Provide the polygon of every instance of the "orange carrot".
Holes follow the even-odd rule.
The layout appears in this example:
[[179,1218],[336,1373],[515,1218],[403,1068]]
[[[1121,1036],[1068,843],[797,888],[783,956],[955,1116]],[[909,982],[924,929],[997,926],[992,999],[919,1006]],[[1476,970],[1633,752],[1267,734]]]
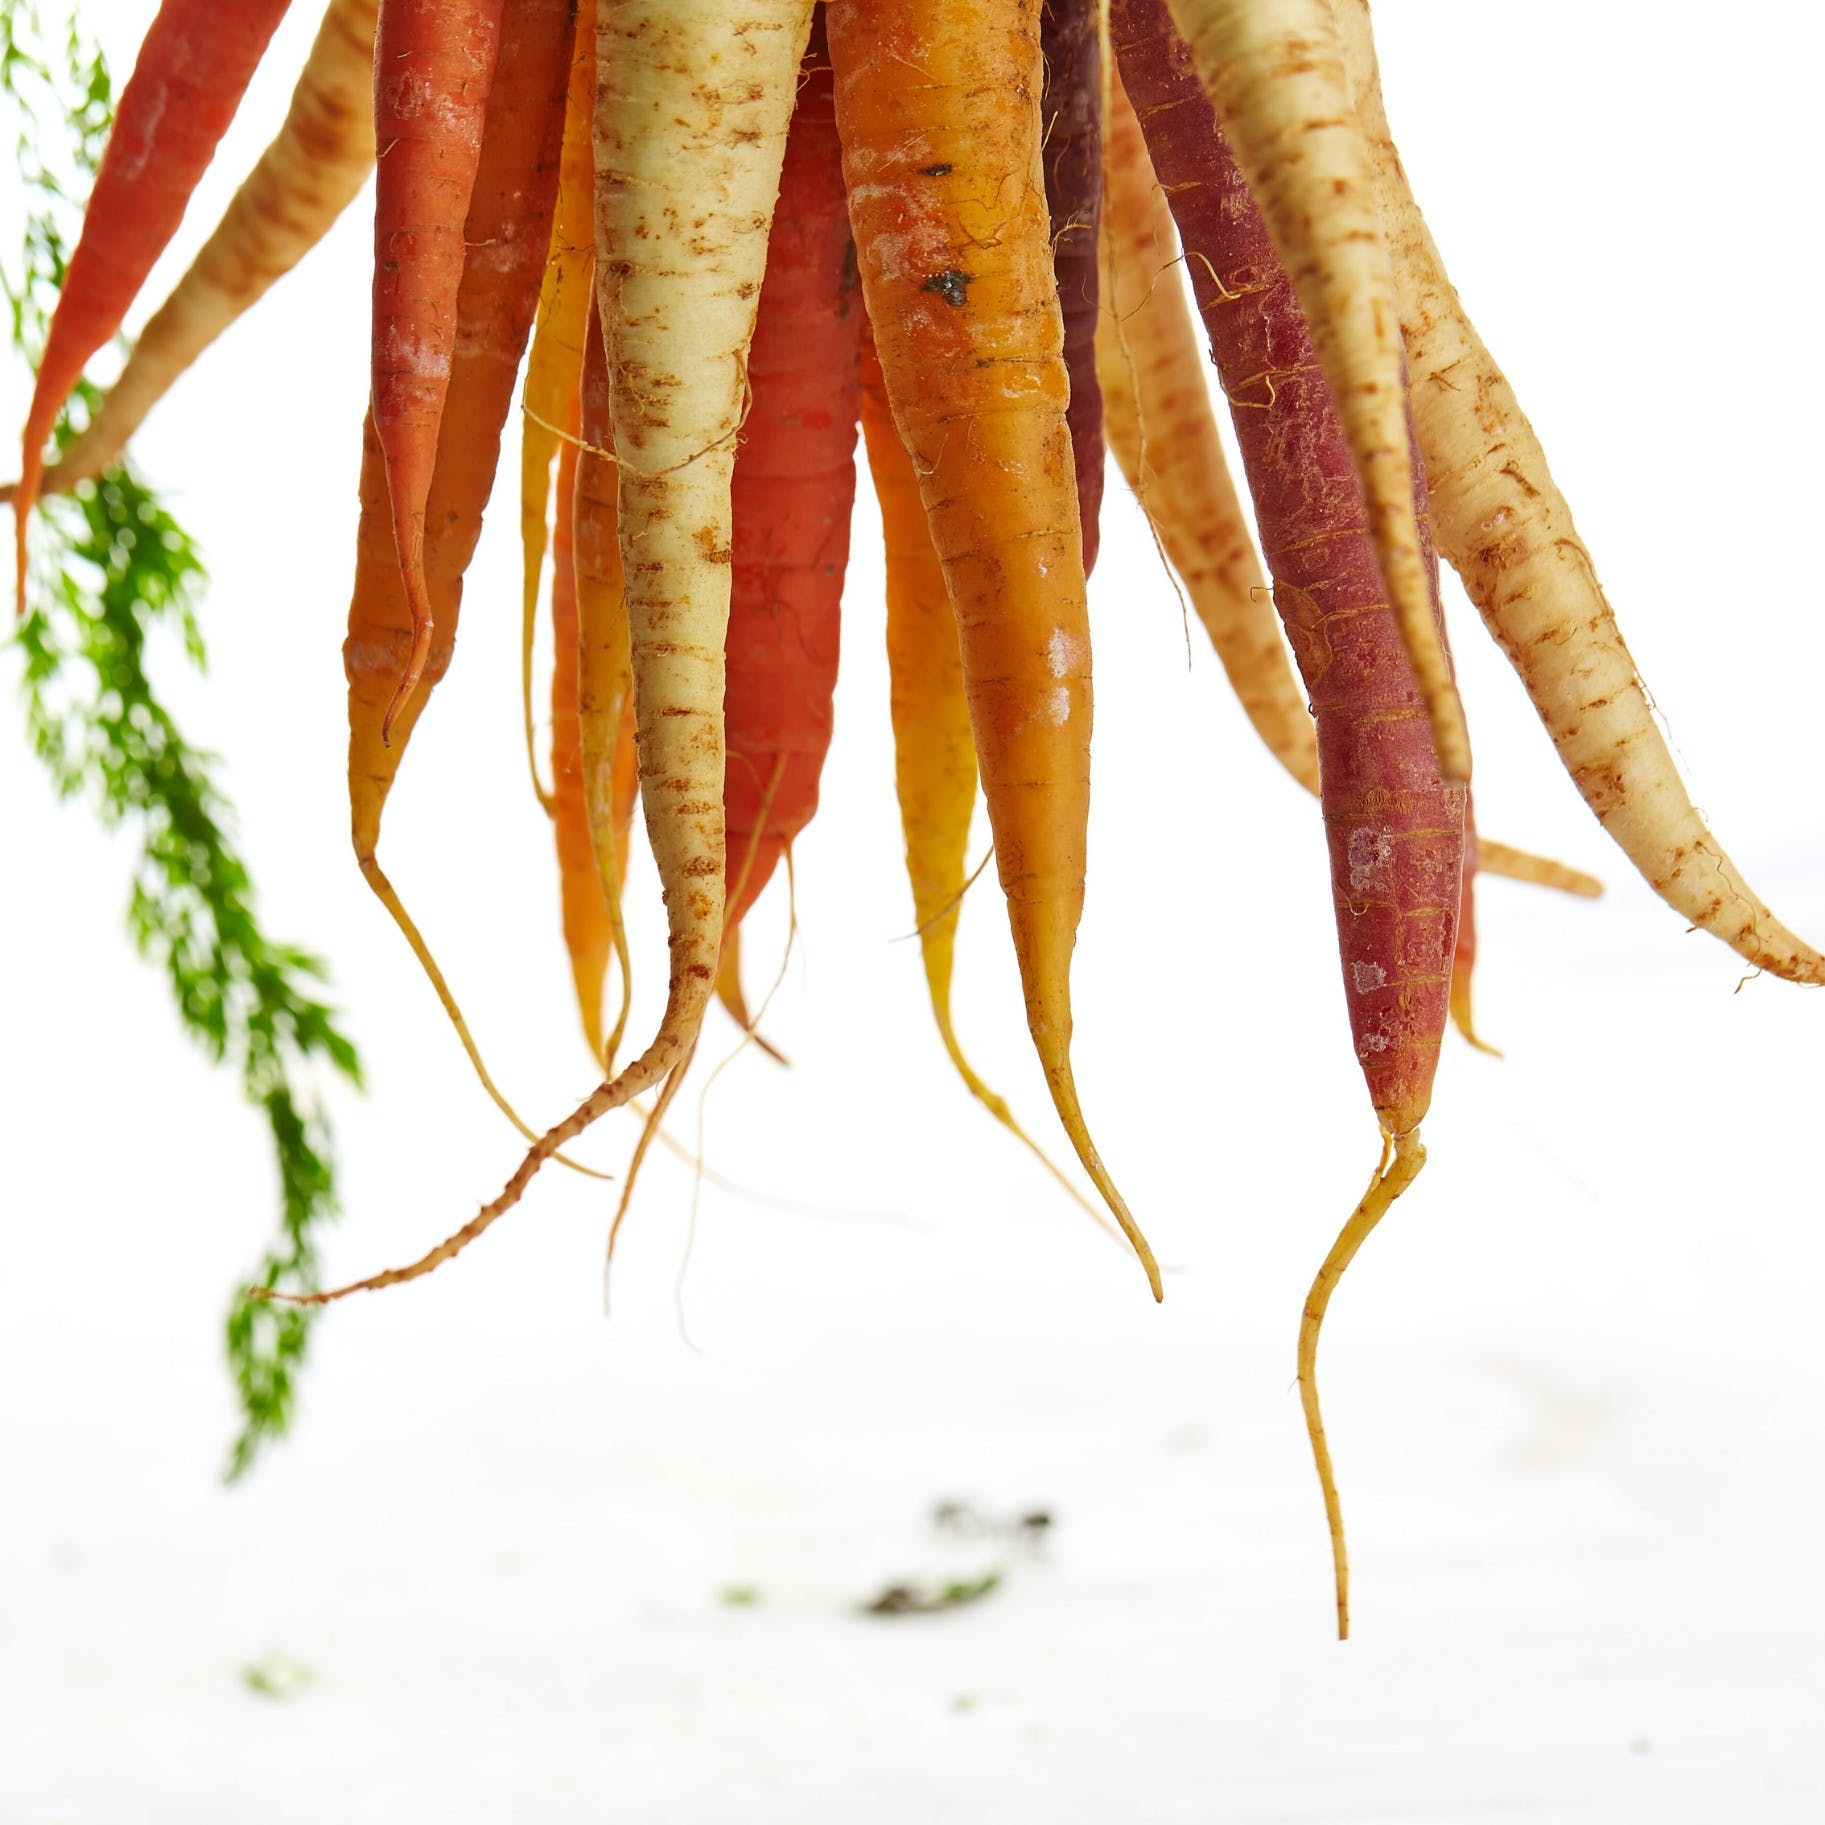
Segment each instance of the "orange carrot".
[[372,412],[387,474],[394,534],[412,625],[410,653],[382,726],[388,738],[423,676],[435,628],[425,565],[427,510],[456,347],[458,295],[464,273],[465,223],[474,189],[500,42],[503,0],[383,0],[377,26],[374,101],[378,164],[376,197],[372,348]]
[[286,8],[287,0],[246,0],[225,9],[206,0],[163,0],[121,96],[43,351],[22,441],[22,469],[14,500],[17,607],[25,607],[28,517],[40,490],[46,440],[89,358],[115,334],[159,255],[168,243]]
[[[552,799],[540,779],[533,723],[532,669],[541,581],[548,540],[548,504],[560,429],[577,394],[584,358],[586,319],[592,295],[593,190],[592,125],[596,79],[595,0],[582,0],[566,99],[557,196],[524,387],[520,468],[520,525],[522,548],[521,642],[521,711],[528,770],[536,794],[549,815]],[[611,440],[605,432],[593,441],[605,449]]]
[[596,1061],[606,1055],[601,1009],[612,940],[612,925],[586,806],[579,721],[579,668],[578,598],[573,535],[577,450],[574,423],[559,456],[556,523],[553,540],[551,725],[550,744],[554,835],[559,869],[562,928],[587,1045]]
[[1089,633],[1058,301],[1051,267],[1041,156],[1039,17],[1036,0],[989,0],[939,10],[910,0],[830,0],[828,19],[845,174],[866,302],[897,427],[912,456],[957,620],[972,723],[1033,1038],[1055,1105],[1080,1159],[1137,1251],[1157,1299],[1161,1289],[1152,1254],[1091,1142],[1071,1072],[1069,967],[1084,896],[1091,710]]
[[1449,1005],[1451,1020],[1465,1041],[1475,1049],[1499,1057],[1499,1049],[1485,1042],[1476,1031],[1473,1009],[1473,982],[1477,952],[1475,880],[1480,867],[1472,797],[1467,793],[1465,812],[1465,841],[1458,917],[1451,971]]
[[896,787],[915,922],[929,1002],[946,1054],[972,1096],[1040,1161],[1072,1198],[1091,1208],[1046,1153],[1026,1134],[1005,1099],[980,1077],[961,1047],[952,1010],[952,982],[962,899],[968,883],[967,848],[977,792],[978,773],[958,635],[941,564],[933,546],[913,462],[894,425],[871,332],[863,322],[861,421],[883,526],[886,568],[886,632]]
[[464,234],[471,248],[457,302],[452,374],[427,512],[426,571],[436,627],[424,670],[424,688],[409,701],[388,742],[383,720],[405,670],[414,631],[397,554],[384,458],[371,412],[365,429],[356,571],[344,657],[349,689],[349,779],[352,843],[365,879],[393,917],[431,982],[486,1091],[523,1133],[526,1128],[494,1085],[449,987],[377,858],[384,807],[414,728],[453,652],[463,580],[479,535],[520,359],[529,330],[549,231],[570,26],[567,0],[517,0],[507,13],[495,93]]
[[603,1068],[611,1068],[625,1028],[631,1005],[631,963],[621,903],[638,781],[632,753],[632,677],[625,590],[618,539],[617,476],[611,449],[610,391],[598,316],[592,295],[585,338],[580,400],[580,446],[576,449],[572,511],[579,656],[577,716],[582,803],[621,981],[620,1008],[602,1049]]

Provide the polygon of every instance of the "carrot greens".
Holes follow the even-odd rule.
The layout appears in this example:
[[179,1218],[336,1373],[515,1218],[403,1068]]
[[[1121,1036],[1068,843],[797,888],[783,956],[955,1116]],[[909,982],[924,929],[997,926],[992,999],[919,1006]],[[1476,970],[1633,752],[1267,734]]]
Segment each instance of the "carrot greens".
[[[255,1272],[302,1291],[318,1285],[317,1236],[338,1209],[333,1136],[311,1081],[319,1065],[359,1085],[359,1057],[322,991],[324,964],[308,951],[273,939],[263,927],[214,756],[190,742],[158,694],[148,656],[160,633],[175,632],[190,662],[202,669],[207,655],[197,613],[206,573],[194,542],[130,461],[39,507],[30,608],[15,633],[28,737],[60,796],[90,800],[106,825],[125,827],[138,839],[126,922],[137,949],[165,975],[182,1024],[213,1060],[232,1070],[270,1131],[279,1185],[280,1220]],[[112,90],[106,59],[76,28],[53,44],[27,5],[0,10],[0,90],[17,120],[19,166],[29,201],[20,276],[3,274],[13,347],[35,358],[66,266],[68,223],[110,126]],[[225,1346],[241,1415],[225,1471],[235,1480],[291,1422],[311,1332],[309,1308],[254,1305],[237,1295],[227,1316]],[[56,433],[61,448],[80,430],[99,394],[85,379]],[[53,108],[62,132],[43,130]],[[59,145],[67,165],[50,162]]]

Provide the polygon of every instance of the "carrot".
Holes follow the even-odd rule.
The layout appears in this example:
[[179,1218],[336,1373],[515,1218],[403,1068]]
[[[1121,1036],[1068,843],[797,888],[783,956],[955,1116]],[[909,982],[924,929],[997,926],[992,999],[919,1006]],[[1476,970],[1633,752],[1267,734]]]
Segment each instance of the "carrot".
[[741,957],[741,927],[732,925],[725,933],[716,984],[716,997],[734,1022],[757,1047],[778,1064],[787,1065],[791,1061],[757,1030],[756,1018],[749,1010],[742,978]]
[[1099,320],[1097,348],[1110,442],[1250,721],[1276,759],[1307,791],[1318,793],[1317,743],[1304,692],[1296,679],[1271,604],[1267,584],[1227,467],[1178,266],[1175,229],[1131,104],[1118,79],[1111,81],[1104,168],[1108,194],[1103,219],[1109,271],[1110,308]]
[[733,588],[727,639],[725,811],[729,885],[725,930],[735,930],[816,808],[821,771],[831,740],[843,587],[854,498],[861,319],[833,108],[830,64],[820,31],[813,34],[788,138],[747,374],[751,397],[733,477]]
[[585,1038],[593,1058],[601,1062],[607,1055],[602,1013],[607,968],[613,942],[613,926],[587,809],[581,749],[579,706],[580,653],[578,591],[573,535],[577,445],[567,439],[559,459],[556,523],[553,540],[551,725],[550,744],[554,837],[559,869],[562,928]]
[[632,678],[624,583],[618,539],[617,476],[611,451],[610,390],[598,316],[592,296],[587,317],[580,394],[581,443],[576,451],[572,513],[579,656],[577,716],[583,808],[621,983],[620,1007],[601,1054],[604,1069],[612,1069],[631,1007],[631,962],[622,905],[637,779],[632,753]]
[[1085,1202],[1052,1160],[1026,1133],[1006,1101],[980,1077],[964,1052],[955,1028],[952,992],[957,931],[968,874],[966,858],[978,776],[956,621],[928,526],[914,464],[893,423],[872,334],[863,321],[861,419],[873,482],[882,517],[886,568],[886,634],[896,787],[915,922],[931,1009],[945,1052],[971,1095],[1039,1160],[1076,1201]]
[[[1185,297],[1170,207],[1158,183],[1133,106],[1115,77],[1105,144],[1107,203],[1103,216],[1110,308],[1099,317],[1097,351],[1110,444],[1187,594],[1252,725],[1287,772],[1315,795],[1319,790],[1317,741],[1309,709],[1272,610],[1267,583],[1228,470]],[[1589,875],[1508,845],[1477,839],[1477,865],[1483,873],[1544,885],[1585,898],[1602,894],[1601,884]]]
[[593,200],[592,123],[596,79],[595,0],[582,0],[568,86],[557,198],[524,389],[520,470],[520,523],[522,550],[521,679],[522,724],[529,772],[535,793],[549,815],[554,807],[539,775],[533,719],[532,670],[541,579],[548,538],[548,509],[553,463],[583,365],[592,284]]
[[1686,919],[1724,941],[1755,967],[1798,982],[1825,982],[1825,957],[1782,923],[1742,876],[1690,800],[1571,513],[1509,383],[1464,313],[1412,196],[1390,136],[1364,0],[1336,0],[1360,117],[1369,135],[1399,291],[1400,315],[1412,362],[1414,422],[1432,490],[1439,543],[1526,689],[1584,800],[1651,887]]
[[1096,1151],[1081,1112],[1071,1065],[1070,960],[1083,901],[1089,787],[1090,651],[1060,317],[1043,208],[1037,0],[981,0],[940,9],[900,0],[831,0],[828,13],[838,121],[862,282],[893,417],[912,458],[957,622],[972,724],[1033,1039],[1057,1110],[1080,1159],[1137,1252],[1157,1299],[1162,1288],[1151,1252]]
[[1053,246],[1053,268],[1064,328],[1064,356],[1071,386],[1067,419],[1072,439],[1086,577],[1093,570],[1099,547],[1099,527],[1104,478],[1103,404],[1096,366],[1095,345],[1099,311],[1098,225],[1101,212],[1102,8],[1099,0],[1042,0],[1041,35],[1044,76],[1042,100],[1045,189]]
[[1315,351],[1344,427],[1388,597],[1424,699],[1445,777],[1462,782],[1470,777],[1470,748],[1462,709],[1436,628],[1412,500],[1404,357],[1365,133],[1356,118],[1330,0],[1172,0],[1172,11],[1235,158],[1294,286],[1312,333]]
[[387,474],[395,540],[413,629],[408,660],[382,724],[386,738],[413,697],[428,659],[435,624],[424,570],[427,511],[455,349],[458,294],[464,271],[464,228],[481,153],[485,119],[500,46],[502,0],[382,0],[377,26],[374,95],[377,165],[372,346],[372,411]]
[[1451,970],[1449,1005],[1450,1018],[1464,1040],[1477,1050],[1500,1058],[1501,1052],[1478,1036],[1473,1013],[1473,982],[1477,951],[1475,882],[1479,867],[1478,845],[1475,834],[1474,805],[1467,793],[1465,809],[1465,839],[1459,908]]
[[356,571],[343,658],[349,687],[349,782],[352,842],[363,876],[401,930],[443,1005],[485,1090],[514,1124],[531,1135],[491,1080],[466,1022],[433,957],[378,860],[384,808],[414,729],[452,655],[465,573],[479,537],[520,359],[530,327],[549,230],[570,25],[567,0],[517,0],[507,12],[495,90],[464,234],[470,249],[458,295],[452,372],[427,508],[426,573],[435,625],[420,692],[409,701],[388,741],[384,720],[407,664],[414,629],[398,559],[384,457],[371,411],[365,429]]
[[161,308],[147,321],[120,373],[85,428],[43,475],[42,492],[61,492],[100,474],[115,462],[147,415],[198,357],[316,245],[355,196],[375,162],[372,98],[376,0],[331,0],[278,132],[226,209],[222,220]]
[[515,1204],[545,1161],[576,1134],[688,1063],[715,980],[724,915],[723,732],[724,648],[730,603],[732,470],[746,392],[745,371],[788,126],[810,22],[810,0],[601,0],[597,21],[598,98],[595,122],[598,296],[610,378],[643,797],[648,833],[666,898],[671,957],[666,1009],[648,1048],[534,1143],[500,1192],[466,1224],[412,1264],[304,1298],[313,1305],[419,1278],[459,1253]]
[[14,497],[17,608],[25,609],[29,514],[39,495],[45,443],[89,359],[115,334],[159,255],[168,243],[284,12],[288,0],[247,0],[226,10],[205,0],[163,0],[121,95],[41,357],[22,441],[21,475]]
[[[1348,1566],[1340,1507],[1316,1389],[1316,1349],[1330,1294],[1363,1240],[1424,1164],[1420,1138],[1445,1025],[1464,862],[1465,788],[1446,781],[1378,565],[1371,524],[1340,413],[1332,403],[1300,302],[1236,160],[1231,155],[1161,0],[1114,0],[1111,41],[1185,246],[1220,379],[1230,402],[1280,612],[1313,707],[1345,994],[1355,1048],[1383,1136],[1382,1162],[1368,1192],[1327,1257],[1307,1301],[1299,1339],[1298,1380],[1332,1540],[1340,1637],[1348,1634]],[[1408,475],[1437,636],[1444,644],[1434,562],[1425,535],[1424,475]]]

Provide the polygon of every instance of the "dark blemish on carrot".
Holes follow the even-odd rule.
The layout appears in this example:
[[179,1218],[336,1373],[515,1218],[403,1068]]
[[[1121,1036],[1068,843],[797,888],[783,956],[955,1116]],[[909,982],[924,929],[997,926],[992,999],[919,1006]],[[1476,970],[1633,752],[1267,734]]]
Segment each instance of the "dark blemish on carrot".
[[935,292],[954,308],[961,308],[966,302],[966,290],[974,277],[958,269],[948,269],[927,279],[920,289],[930,292]]
[[921,175],[932,177],[941,177],[949,175],[954,167],[949,163],[936,163],[921,169]]

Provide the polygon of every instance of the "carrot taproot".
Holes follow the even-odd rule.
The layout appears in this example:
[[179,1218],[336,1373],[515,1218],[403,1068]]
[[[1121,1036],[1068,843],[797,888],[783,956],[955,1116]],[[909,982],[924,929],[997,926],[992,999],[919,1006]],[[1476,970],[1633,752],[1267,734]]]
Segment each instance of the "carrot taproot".
[[115,462],[150,411],[208,347],[314,248],[358,192],[375,162],[372,87],[377,0],[331,0],[277,134],[235,194],[218,225],[165,302],[142,328],[119,375],[101,399],[87,425],[42,476],[42,493],[61,492],[100,474]]
[[487,1093],[521,1132],[531,1134],[494,1083],[443,973],[378,859],[384,809],[415,728],[453,654],[465,574],[479,538],[522,351],[529,332],[549,230],[571,21],[566,0],[516,0],[506,13],[495,89],[464,233],[469,249],[457,302],[449,392],[427,505],[426,570],[435,626],[421,685],[388,737],[384,720],[408,663],[415,630],[398,558],[384,456],[371,411],[365,425],[356,567],[344,652],[348,694],[351,839],[362,876],[398,926],[435,991]]
[[816,810],[821,772],[832,736],[842,596],[854,499],[861,319],[826,50],[814,26],[788,136],[747,372],[750,399],[733,476],[733,574],[726,651],[726,773],[724,796],[729,885],[724,931],[736,929]]
[[1089,794],[1090,650],[1060,316],[1044,213],[1038,0],[982,0],[939,9],[899,0],[830,0],[827,13],[846,181],[863,287],[893,417],[913,460],[957,623],[971,720],[1034,1045],[1058,1113],[1081,1161],[1136,1251],[1157,1299],[1162,1290],[1152,1253],[1098,1154],[1082,1114],[1071,1063],[1070,962],[1083,902]]
[[428,659],[435,627],[424,566],[427,512],[455,350],[458,297],[465,266],[465,224],[476,179],[500,46],[503,0],[382,0],[376,30],[374,104],[377,149],[371,363],[372,413],[385,464],[398,559],[412,622],[411,649],[382,726],[387,738],[412,699]]
[[1605,889],[1599,879],[1565,864],[1486,838],[1479,833],[1476,839],[1477,868],[1480,873],[1545,887],[1578,897],[1599,898]]
[[871,475],[882,519],[886,578],[886,636],[896,789],[915,924],[930,1007],[946,1054],[970,1094],[1037,1159],[1073,1199],[1100,1218],[1046,1152],[1027,1134],[1005,1099],[980,1076],[964,1051],[955,1024],[952,991],[961,903],[968,883],[967,850],[977,791],[978,772],[956,620],[929,527],[912,458],[895,427],[870,328],[864,320],[861,352],[861,420]]
[[1105,467],[1104,412],[1095,354],[1100,285],[1098,235],[1102,193],[1101,117],[1103,111],[1102,0],[1043,0],[1041,21],[1043,162],[1056,285],[1064,327],[1064,357],[1071,387],[1066,420],[1071,432],[1086,578],[1093,571],[1098,553]]
[[1414,420],[1431,487],[1439,545],[1522,682],[1585,802],[1652,888],[1687,920],[1727,943],[1753,965],[1794,981],[1825,983],[1825,956],[1783,924],[1749,884],[1692,803],[1568,506],[1512,388],[1465,313],[1405,177],[1387,122],[1365,0],[1335,0],[1358,110],[1369,138],[1399,294],[1400,317],[1412,363]]
[[579,653],[577,715],[583,808],[621,983],[619,1009],[601,1050],[604,1069],[611,1069],[629,1019],[632,987],[631,958],[622,903],[638,778],[632,757],[632,676],[624,581],[618,537],[617,474],[611,448],[610,390],[598,315],[592,295],[588,308],[580,389],[580,441],[576,449],[572,510]]
[[1314,349],[1344,427],[1388,597],[1427,709],[1444,774],[1460,783],[1470,777],[1470,745],[1462,707],[1436,628],[1410,488],[1411,450],[1404,355],[1366,136],[1355,114],[1330,0],[1171,0],[1171,10],[1239,168],[1243,171],[1311,327]]
[[[523,392],[520,467],[520,527],[522,558],[520,685],[523,735],[529,775],[536,795],[549,816],[553,801],[539,774],[533,715],[533,654],[543,571],[549,540],[548,515],[553,466],[571,401],[577,396],[587,340],[594,233],[592,128],[596,80],[595,0],[582,0],[566,99],[557,197]],[[595,441],[606,448],[606,434]]]
[[800,63],[810,27],[811,0],[598,0],[595,122],[597,291],[612,392],[620,538],[626,582],[638,733],[640,783],[648,835],[665,894],[670,954],[666,1008],[647,1048],[535,1141],[499,1193],[468,1222],[411,1264],[296,1300],[314,1305],[419,1279],[462,1251],[514,1206],[546,1160],[600,1117],[687,1067],[715,981],[725,902],[723,687],[730,590],[732,471],[746,393],[745,369]]
[[40,491],[46,441],[89,359],[114,335],[175,230],[284,13],[289,0],[247,0],[226,10],[205,0],[162,0],[120,98],[41,355],[22,439],[21,474],[14,494],[16,602],[25,609],[29,517]]
[[[1383,1137],[1382,1161],[1370,1188],[1326,1258],[1305,1305],[1298,1346],[1298,1382],[1331,1535],[1339,1635],[1349,1631],[1349,1575],[1341,1508],[1317,1393],[1316,1353],[1328,1301],[1348,1262],[1425,1162],[1418,1131],[1427,1110],[1446,1021],[1464,866],[1466,787],[1446,779],[1380,568],[1368,504],[1299,297],[1163,0],[1114,0],[1110,31],[1121,74],[1178,225],[1220,380],[1229,399],[1280,614],[1313,708],[1346,1005],[1357,1057]],[[1407,479],[1437,639],[1449,665],[1426,521],[1425,474],[1414,464]]]
[[559,871],[561,924],[585,1040],[594,1059],[602,1062],[607,1056],[602,1010],[614,929],[587,808],[581,749],[579,702],[580,642],[577,574],[574,552],[574,506],[578,454],[574,423],[559,455],[551,601],[553,656],[551,683],[550,769],[553,801],[552,824]]

